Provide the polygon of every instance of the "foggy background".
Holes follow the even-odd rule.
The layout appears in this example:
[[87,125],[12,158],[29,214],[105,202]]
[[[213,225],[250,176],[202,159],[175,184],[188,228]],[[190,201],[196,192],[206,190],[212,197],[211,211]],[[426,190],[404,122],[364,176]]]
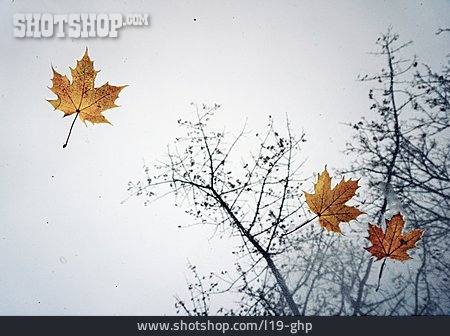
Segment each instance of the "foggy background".
[[[306,162],[305,177],[322,170],[326,163],[332,168],[346,166],[349,160],[341,152],[350,137],[349,128],[342,123],[355,122],[368,113],[367,85],[356,81],[357,74],[374,73],[385,60],[370,55],[377,37],[391,25],[404,41],[413,40],[408,52],[436,69],[442,65],[449,39],[435,36],[437,29],[449,26],[450,1],[401,1],[383,2],[361,1],[188,1],[42,1],[0,0],[0,62],[1,66],[0,99],[0,315],[86,314],[103,315],[150,315],[175,314],[173,295],[185,296],[188,259],[205,272],[232,266],[231,240],[214,238],[209,227],[176,228],[193,221],[169,197],[144,208],[142,199],[131,198],[125,204],[127,181],[143,178],[143,161],[150,165],[163,157],[166,147],[180,132],[176,120],[195,116],[190,102],[222,105],[211,126],[237,132],[247,120],[249,130],[263,130],[270,114],[281,128],[288,113],[294,133],[305,131],[308,142],[303,145]],[[48,88],[51,84],[51,66],[64,75],[82,56],[87,46],[96,69],[101,70],[96,79],[96,87],[108,81],[113,85],[130,85],[120,93],[119,107],[103,113],[114,126],[76,123],[67,149],[62,149],[73,117],[64,118],[45,100],[55,98]],[[17,13],[149,13],[150,26],[126,27],[119,30],[119,38],[72,39],[68,38],[14,39],[12,17]]]

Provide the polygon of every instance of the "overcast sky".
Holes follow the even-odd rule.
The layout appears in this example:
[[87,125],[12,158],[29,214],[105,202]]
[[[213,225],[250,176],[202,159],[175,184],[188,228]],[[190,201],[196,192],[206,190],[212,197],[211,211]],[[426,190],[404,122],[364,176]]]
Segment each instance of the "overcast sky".
[[[350,135],[343,123],[357,120],[368,113],[367,85],[356,82],[357,75],[376,71],[384,61],[369,54],[378,35],[390,26],[405,40],[415,41],[408,51],[434,67],[440,67],[450,42],[447,36],[435,36],[438,27],[449,27],[450,1],[193,1],[49,1],[0,0],[0,138],[0,314],[43,314],[150,315],[175,314],[173,295],[186,296],[187,259],[198,266],[201,273],[232,267],[231,241],[211,237],[212,231],[204,226],[178,230],[177,225],[193,222],[181,209],[175,208],[170,197],[144,208],[142,199],[132,199],[123,204],[128,180],[141,180],[143,159],[149,164],[162,157],[168,143],[179,133],[177,119],[194,117],[190,102],[223,105],[212,125],[238,131],[246,119],[251,130],[263,130],[269,113],[280,127],[288,114],[295,132],[306,131],[308,141],[305,145],[306,177],[323,169],[324,165],[342,167],[349,163],[341,152]],[[130,85],[120,93],[119,107],[104,113],[114,126],[104,124],[85,127],[79,120],[75,125],[68,147],[62,148],[73,118],[65,118],[45,100],[55,98],[50,90],[53,65],[60,73],[70,75],[69,66],[74,67],[87,46],[99,72],[96,84]],[[122,27],[117,38],[73,39],[18,39],[13,37],[13,13],[149,13],[150,27]]]

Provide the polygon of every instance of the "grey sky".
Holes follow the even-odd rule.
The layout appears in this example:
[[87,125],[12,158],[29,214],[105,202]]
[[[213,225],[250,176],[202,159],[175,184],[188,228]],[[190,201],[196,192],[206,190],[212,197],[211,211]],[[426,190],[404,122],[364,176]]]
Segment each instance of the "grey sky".
[[[356,82],[356,75],[376,71],[383,61],[366,53],[375,49],[374,41],[390,24],[403,40],[415,41],[408,51],[432,66],[440,67],[450,39],[434,35],[438,28],[449,26],[450,1],[248,1],[17,1],[1,0],[0,5],[0,62],[2,66],[0,85],[0,314],[175,314],[173,294],[185,295],[186,264],[188,259],[205,272],[232,265],[229,240],[211,238],[211,229],[200,227],[179,230],[176,225],[193,222],[181,209],[174,208],[171,197],[144,208],[142,200],[132,199],[125,203],[127,181],[142,178],[142,159],[150,164],[162,156],[166,147],[179,132],[176,120],[193,116],[190,102],[223,105],[212,125],[237,132],[247,118],[250,130],[264,129],[269,113],[281,128],[288,114],[295,132],[307,132],[305,177],[321,170],[326,163],[335,168],[348,164],[341,151],[349,137],[348,130],[342,123],[356,120],[368,112],[367,85]],[[119,108],[104,113],[115,126],[76,123],[68,148],[61,149],[73,118],[64,119],[45,101],[55,97],[47,87],[51,85],[51,65],[66,75],[87,48],[100,73],[95,84],[130,85],[120,93]],[[149,13],[150,27],[122,27],[118,39],[14,39],[12,32],[12,16],[16,13]]]

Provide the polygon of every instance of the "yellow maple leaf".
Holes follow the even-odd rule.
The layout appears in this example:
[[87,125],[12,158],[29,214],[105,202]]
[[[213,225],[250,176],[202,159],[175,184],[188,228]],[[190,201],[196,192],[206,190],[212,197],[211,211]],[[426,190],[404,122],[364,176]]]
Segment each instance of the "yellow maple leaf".
[[357,180],[351,180],[345,181],[344,178],[331,190],[331,178],[325,166],[323,173],[319,174],[317,183],[314,186],[314,194],[305,193],[306,201],[311,211],[318,215],[320,225],[330,231],[341,233],[339,225],[342,222],[348,222],[355,219],[363,213],[353,206],[344,205],[355,195],[356,190],[359,186]]
[[95,70],[93,66],[93,62],[89,57],[87,48],[85,53],[74,69],[70,67],[72,79],[72,84],[67,77],[60,74],[53,68],[53,76],[52,80],[53,86],[49,89],[59,97],[53,100],[48,100],[55,110],[59,110],[64,112],[64,117],[69,115],[76,114],[75,118],[73,122],[66,142],[63,147],[66,147],[74,124],[78,116],[86,125],[86,119],[93,124],[100,123],[105,123],[112,124],[101,114],[106,110],[119,106],[114,103],[120,92],[127,85],[121,86],[111,86],[108,82],[97,88],[94,85],[96,76],[99,71]]
[[386,230],[384,233],[381,227],[369,223],[369,236],[367,239],[374,245],[367,248],[368,251],[379,260],[386,258],[403,261],[407,260],[411,258],[407,253],[407,250],[414,248],[417,241],[420,240],[424,230],[411,230],[403,235],[402,233],[405,222],[402,215],[398,213],[389,220],[386,220]]

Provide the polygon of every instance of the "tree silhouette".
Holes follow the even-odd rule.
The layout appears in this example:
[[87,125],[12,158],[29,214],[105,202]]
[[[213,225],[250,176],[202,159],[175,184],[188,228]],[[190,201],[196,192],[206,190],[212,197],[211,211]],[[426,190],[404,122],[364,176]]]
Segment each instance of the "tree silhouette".
[[[277,256],[282,253],[289,247],[287,235],[302,214],[303,206],[301,182],[297,176],[302,163],[296,160],[304,135],[297,139],[292,134],[287,123],[287,134],[284,138],[273,128],[273,122],[270,117],[265,134],[256,134],[259,145],[256,153],[252,153],[238,166],[232,158],[236,155],[234,151],[244,137],[248,137],[245,128],[236,136],[230,140],[226,132],[214,132],[207,130],[207,123],[219,106],[210,107],[204,106],[200,109],[196,108],[196,122],[178,120],[180,125],[186,129],[186,137],[176,139],[176,149],[169,149],[167,162],[157,167],[159,174],[153,176],[149,175],[145,184],[139,184],[133,192],[138,195],[144,193],[148,196],[153,196],[162,185],[169,186],[169,191],[188,204],[188,212],[202,223],[215,225],[217,230],[227,231],[242,238],[242,244],[236,252],[251,261],[246,269],[241,269],[239,280],[244,281],[246,287],[268,276],[269,271],[281,293],[282,299],[289,308],[291,314],[299,315],[300,311],[289,288],[288,282],[276,262]],[[303,225],[312,221],[308,219]],[[253,273],[251,279],[248,273]]]

